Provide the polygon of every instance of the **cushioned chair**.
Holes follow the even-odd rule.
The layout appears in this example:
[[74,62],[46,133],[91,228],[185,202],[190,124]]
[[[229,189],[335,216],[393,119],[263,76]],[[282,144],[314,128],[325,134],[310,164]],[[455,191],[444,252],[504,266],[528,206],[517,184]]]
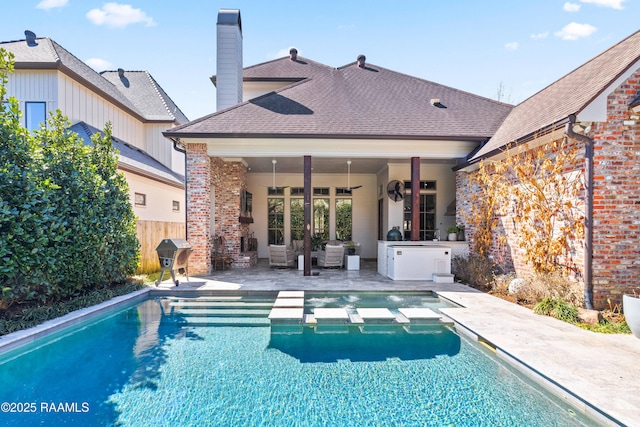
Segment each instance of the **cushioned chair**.
[[284,245],[269,245],[269,265],[273,267],[290,267],[294,265],[294,254],[292,250]]
[[342,245],[331,245],[327,244],[324,251],[318,252],[318,266],[323,267],[336,267],[340,268],[343,267],[345,247]]

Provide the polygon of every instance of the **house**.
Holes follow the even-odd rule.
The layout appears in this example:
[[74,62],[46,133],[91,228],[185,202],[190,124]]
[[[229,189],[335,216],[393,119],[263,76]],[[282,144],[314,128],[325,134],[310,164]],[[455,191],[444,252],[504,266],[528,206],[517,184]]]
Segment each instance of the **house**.
[[[238,10],[221,10],[218,19],[218,71],[212,79],[218,90],[218,111],[164,133],[187,152],[187,208],[189,239],[194,246],[191,269],[203,274],[212,271],[209,260],[214,236],[225,236],[237,268],[252,264],[255,254],[246,252],[246,236],[258,238],[258,257],[266,257],[266,246],[272,243],[290,244],[309,228],[310,234],[329,239],[345,237],[362,243],[362,257],[376,258],[376,240],[384,240],[386,231],[397,225],[407,240],[429,240],[443,235],[445,228],[463,221],[469,210],[469,177],[477,172],[479,162],[501,159],[507,146],[527,144],[530,148],[567,137],[585,152],[572,169],[588,184],[576,204],[585,207],[586,237],[576,242],[577,277],[584,282],[587,306],[604,307],[608,301],[619,303],[622,294],[636,288],[640,256],[638,174],[640,92],[640,33],[635,33],[515,107],[386,69],[368,62],[364,55],[337,69],[300,56],[294,48],[286,58],[242,68],[242,24]],[[515,244],[509,244],[508,265],[521,275],[530,272]],[[504,216],[501,232],[513,243],[513,232]],[[350,220],[349,231],[342,228],[345,207]],[[404,197],[393,196],[393,189],[405,187]],[[494,246],[492,256],[505,250]]]
[[[587,305],[602,308],[621,302],[621,295],[637,289],[640,272],[640,108],[640,30],[618,43],[513,108],[491,139],[457,168],[459,205],[464,204],[465,194],[469,194],[469,174],[475,173],[479,161],[484,159],[490,161],[504,155],[504,146],[528,144],[529,149],[541,144],[567,137],[576,143],[583,154],[573,170],[584,176],[585,193],[574,203],[584,205],[586,221],[586,237],[575,243],[578,252],[576,260],[578,275],[584,282]],[[515,270],[521,272],[528,270],[515,243],[508,255]],[[513,230],[509,229],[510,217],[501,217],[501,222],[508,239],[513,242]],[[494,245],[492,252],[496,254],[501,250]]]
[[119,70],[98,73],[50,38],[39,38],[29,31],[25,31],[26,39],[0,43],[1,47],[15,56],[15,71],[8,77],[7,96],[16,98],[23,113],[23,126],[34,130],[44,122],[50,113],[58,109],[69,118],[73,129],[88,143],[92,134],[102,131],[106,122],[112,122],[113,144],[120,151],[119,168],[125,175],[130,188],[130,197],[134,212],[138,219],[138,237],[141,244],[142,256],[140,272],[158,271],[159,267],[155,248],[161,238],[185,236],[184,153],[174,148],[173,143],[161,135],[164,130],[189,122],[186,117],[148,72]]
[[[349,64],[336,68],[305,58],[292,48],[289,56],[246,68],[242,66],[242,26],[239,10],[221,10],[217,22],[218,46],[217,75],[212,79],[218,90],[217,112],[171,129],[163,133],[187,152],[187,219],[188,239],[194,249],[190,259],[190,271],[194,274],[210,273],[214,237],[224,237],[235,267],[246,267],[267,256],[268,244],[288,244],[303,238],[308,224],[308,232],[323,239],[354,240],[361,244],[361,257],[376,259],[377,241],[385,238],[387,231],[396,225],[411,240],[431,240],[455,223],[455,216],[446,215],[455,198],[456,182],[453,167],[492,137],[513,106],[370,64],[362,54]],[[252,236],[258,240],[257,251],[247,251],[246,240]]]

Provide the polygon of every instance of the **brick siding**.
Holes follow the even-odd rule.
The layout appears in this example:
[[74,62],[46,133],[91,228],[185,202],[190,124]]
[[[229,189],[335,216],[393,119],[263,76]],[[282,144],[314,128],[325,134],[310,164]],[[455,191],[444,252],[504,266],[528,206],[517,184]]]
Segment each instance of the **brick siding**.
[[[594,307],[601,309],[613,304],[621,303],[622,295],[631,291],[639,286],[640,265],[640,120],[636,119],[633,125],[623,123],[632,119],[632,113],[628,108],[629,103],[640,93],[640,73],[636,72],[633,76],[614,91],[607,99],[607,123],[593,123],[590,136],[594,141],[594,201],[593,224],[593,273]],[[506,271],[511,271],[520,276],[531,275],[531,269],[522,259],[522,250],[518,246],[512,218],[507,215],[497,217],[498,221],[489,255]],[[471,174],[476,173],[459,171],[456,175],[458,222],[466,225],[465,232],[472,251],[474,247],[473,237],[474,225],[465,222],[463,212],[471,212],[471,202],[467,196],[474,191],[470,183]],[[575,268],[579,280],[584,276],[584,240],[572,242],[571,260],[565,260]],[[584,158],[580,157],[574,168],[584,174]],[[585,205],[583,195],[575,203]],[[584,146],[579,146],[580,153],[584,153]],[[506,236],[506,243],[498,237]]]

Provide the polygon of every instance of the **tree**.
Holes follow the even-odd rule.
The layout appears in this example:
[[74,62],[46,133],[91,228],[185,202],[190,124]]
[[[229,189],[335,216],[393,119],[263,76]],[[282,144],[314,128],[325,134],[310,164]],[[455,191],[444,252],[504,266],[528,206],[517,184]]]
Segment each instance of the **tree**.
[[[122,282],[136,270],[138,259],[138,244],[135,233],[135,219],[129,199],[126,181],[123,175],[117,171],[117,154],[112,146],[111,127],[107,124],[103,135],[96,135],[88,145],[76,134],[68,130],[70,123],[59,111],[51,115],[45,127],[31,133],[21,126],[17,100],[11,98],[8,107],[0,110],[0,223],[0,284],[1,295],[0,309],[22,301],[52,302],[78,294],[88,289]],[[5,100],[7,76],[11,69],[12,57],[0,48],[0,102]]]

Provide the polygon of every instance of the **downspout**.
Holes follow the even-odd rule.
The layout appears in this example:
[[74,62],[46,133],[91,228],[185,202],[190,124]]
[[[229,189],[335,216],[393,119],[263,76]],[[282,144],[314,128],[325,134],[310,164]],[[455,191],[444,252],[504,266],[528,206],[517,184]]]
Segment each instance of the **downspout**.
[[569,122],[566,126],[565,134],[570,138],[585,142],[586,198],[585,221],[585,240],[584,263],[584,290],[585,308],[589,309],[593,309],[593,284],[592,275],[593,271],[592,267],[593,249],[593,203],[594,195],[593,188],[594,182],[593,159],[593,140],[585,135],[580,134],[573,132],[573,126],[576,122],[576,116],[572,113],[569,117]]
[[185,205],[184,209],[185,211],[185,239],[189,238],[188,237],[188,224],[187,205],[188,201],[187,192],[187,156],[186,149],[179,146],[178,141],[180,140],[177,138],[171,138],[173,145],[173,149],[184,154],[184,160],[185,180],[184,184],[185,196],[185,201],[184,199]]

